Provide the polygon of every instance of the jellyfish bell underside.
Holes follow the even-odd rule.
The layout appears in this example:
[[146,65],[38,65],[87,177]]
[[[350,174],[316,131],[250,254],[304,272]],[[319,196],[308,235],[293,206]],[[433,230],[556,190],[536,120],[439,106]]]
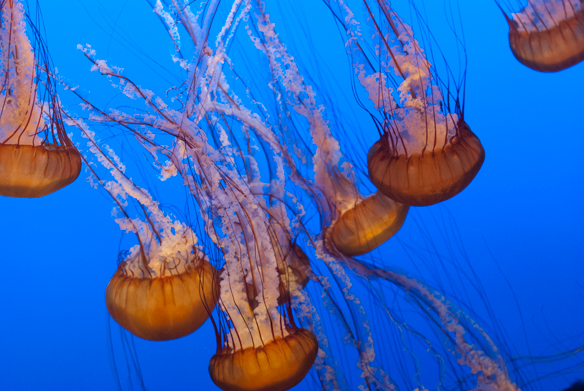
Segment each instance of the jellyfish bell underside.
[[116,322],[136,336],[150,341],[162,341],[175,339],[183,337],[197,330],[207,319],[217,303],[219,296],[219,272],[206,260],[201,259],[198,265],[190,264],[180,273],[156,277],[132,276],[124,267],[127,261],[121,264],[109,283],[106,290],[106,303],[109,313]]
[[[546,28],[539,28],[533,31],[529,31],[513,20],[508,19],[510,28],[509,35],[510,48],[519,62],[534,70],[542,72],[557,72],[568,68],[584,60],[584,9],[579,9],[573,16],[556,21]],[[531,27],[530,23],[524,22],[525,26]]]
[[436,147],[433,151],[429,148],[422,153],[402,154],[394,154],[387,135],[383,135],[371,148],[368,154],[368,165],[370,178],[374,185],[389,198],[409,206],[429,206],[450,199],[467,187],[475,177],[484,162],[485,152],[478,138],[463,121],[460,121],[457,135],[450,138],[444,147]]
[[277,338],[260,347],[252,347],[234,351],[229,348],[224,348],[211,358],[209,365],[209,372],[214,383],[223,390],[228,391],[282,391],[290,389],[299,383],[306,375],[314,363],[318,350],[318,342],[313,333],[301,328],[283,338]]
[[31,145],[18,145],[2,144],[0,148],[0,196],[31,198],[41,197],[54,192],[74,182],[81,172],[81,156],[75,148],[48,144],[35,146]]
[[346,256],[356,256],[368,253],[384,243],[397,233],[403,224],[409,208],[407,205],[394,201],[378,191],[342,214],[332,226],[327,229],[325,241],[328,247],[334,246],[335,250]]

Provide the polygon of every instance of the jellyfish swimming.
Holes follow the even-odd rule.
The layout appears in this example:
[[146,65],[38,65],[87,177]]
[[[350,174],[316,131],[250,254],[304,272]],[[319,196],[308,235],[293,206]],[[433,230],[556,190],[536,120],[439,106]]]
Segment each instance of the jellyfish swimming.
[[[197,236],[189,226],[179,221],[174,221],[162,212],[158,205],[147,191],[136,186],[124,173],[125,167],[112,149],[103,150],[99,148],[94,135],[83,122],[73,119],[67,120],[80,128],[88,140],[88,148],[97,158],[101,165],[108,169],[112,177],[112,181],[101,180],[93,168],[92,171],[101,184],[114,199],[123,216],[116,220],[122,230],[135,233],[139,243],[133,247],[119,265],[105,290],[106,306],[113,319],[133,334],[146,340],[163,341],[183,337],[195,331],[207,320],[217,303],[219,296],[219,273],[204,254],[204,249],[199,245]],[[145,217],[130,219],[127,204],[131,200],[138,204]]]
[[[188,190],[204,221],[205,233],[221,255],[220,296],[217,314],[212,317],[217,340],[217,352],[208,365],[211,379],[223,390],[286,390],[300,382],[314,366],[324,387],[350,388],[355,381],[374,388],[392,387],[402,381],[385,374],[393,360],[385,353],[374,354],[385,343],[388,333],[398,335],[403,324],[380,296],[374,303],[384,309],[381,314],[358,299],[354,292],[357,282],[377,280],[399,291],[412,293],[416,299],[429,305],[432,321],[439,333],[455,332],[457,336],[452,343],[458,347],[462,360],[481,373],[479,382],[495,383],[504,391],[515,389],[495,348],[488,349],[489,341],[476,348],[467,341],[483,338],[465,324],[464,316],[451,311],[449,305],[428,287],[396,271],[378,268],[343,254],[369,252],[393,235],[403,223],[408,207],[376,192],[367,196],[362,195],[350,160],[345,156],[327,121],[325,108],[281,40],[263,3],[234,1],[213,46],[207,39],[213,17],[218,15],[219,3],[215,2],[196,12],[158,2],[155,10],[166,25],[177,47],[179,40],[178,20],[189,40],[191,55],[180,45],[176,57],[194,59],[180,64],[187,70],[187,81],[178,98],[182,103],[176,108],[97,58],[94,48],[81,48],[95,70],[108,77],[127,99],[140,102],[146,110],[113,110],[109,112],[90,106],[92,114],[86,119],[97,126],[119,127],[130,131],[161,171],[160,177],[177,176]],[[251,45],[271,66],[269,89],[262,105],[248,106],[250,98],[238,95],[237,79],[232,81],[224,67],[238,65],[238,59],[228,57],[231,41],[237,37],[239,43],[245,36],[235,36],[245,22]],[[336,363],[334,336],[341,333],[361,374],[355,378]],[[291,131],[293,123],[311,145],[305,155],[285,141],[298,136]],[[373,330],[369,321],[389,312],[387,330]],[[324,318],[328,312],[346,320],[339,330],[330,327]],[[304,218],[307,208],[317,211],[319,225],[310,225]],[[272,111],[284,106],[293,107],[295,114],[284,110],[274,116]],[[311,281],[307,281],[294,271],[302,268]],[[408,334],[418,335],[413,326],[407,326]],[[150,209],[149,200],[139,199],[146,209]],[[125,183],[127,179],[118,177],[117,182]]]
[[[477,174],[484,160],[485,152],[479,140],[464,120],[464,104],[459,97],[464,96],[464,79],[451,80],[452,71],[446,63],[443,71],[446,75],[441,77],[438,68],[430,63],[425,52],[415,38],[412,30],[387,3],[379,1],[376,5],[379,11],[373,11],[372,6],[366,5],[367,15],[374,25],[372,39],[367,39],[360,33],[361,23],[340,4],[333,8],[339,22],[345,30],[348,51],[351,56],[358,81],[368,94],[368,98],[379,112],[376,124],[380,132],[380,138],[370,149],[367,155],[368,172],[371,182],[386,196],[400,203],[411,206],[428,206],[450,199],[468,186]],[[432,37],[427,40],[427,51],[432,55]],[[420,16],[420,12],[413,6],[414,14]]]
[[584,9],[582,0],[534,0],[518,12],[509,14],[503,11],[505,17],[509,25],[509,42],[511,50],[519,62],[534,70],[542,72],[556,72],[566,69],[579,63],[584,59]]
[[220,351],[212,358],[209,364],[209,371],[212,379],[221,389],[229,391],[250,390],[287,390],[298,384],[306,375],[311,368],[318,352],[318,342],[312,333],[304,329],[299,329],[282,339],[278,338],[259,348],[248,348],[233,352],[227,348]]
[[334,245],[334,249],[347,256],[353,256],[365,254],[384,243],[396,233],[404,222],[408,210],[408,206],[398,203],[387,197],[382,192],[377,192],[342,214],[330,230],[330,240]]
[[[67,136],[58,109],[59,105],[55,91],[56,85],[50,72],[48,59],[45,47],[36,28],[25,15],[24,8],[20,1],[6,0],[1,4],[2,26],[0,32],[1,49],[0,69],[2,81],[0,96],[0,196],[33,198],[44,196],[60,189],[75,181],[81,170],[81,158],[78,152]],[[35,51],[26,34],[27,22],[35,33]]]
[[[462,106],[434,73],[411,29],[387,2],[325,1],[343,33],[338,50],[349,49],[358,78],[377,110],[382,148],[393,158],[392,149],[421,163],[411,175],[421,183],[412,190],[400,183],[385,187],[385,177],[372,175],[371,158],[363,165],[349,153],[353,139],[339,137],[345,117],[328,104],[325,87],[319,84],[294,50],[294,38],[281,33],[294,19],[272,20],[278,4],[252,0],[187,3],[157,1],[153,9],[170,37],[179,84],[149,89],[150,80],[136,80],[125,75],[132,70],[118,68],[99,58],[95,47],[79,46],[94,70],[105,76],[120,97],[116,107],[100,108],[80,89],[67,89],[83,100],[82,110],[65,115],[67,124],[76,126],[89,141],[83,158],[95,155],[114,180],[103,181],[92,164],[93,177],[112,197],[122,217],[117,219],[122,229],[135,234],[137,241],[106,288],[106,304],[113,318],[133,334],[151,340],[175,339],[191,332],[208,319],[215,333],[216,349],[206,368],[192,368],[197,375],[207,372],[220,390],[287,390],[302,382],[324,389],[450,389],[516,391],[520,387],[496,343],[479,323],[438,289],[394,265],[390,255],[377,249],[396,235],[404,223],[410,205],[431,205],[458,194],[474,179],[484,159],[484,149],[464,121]],[[134,184],[124,165],[134,157],[155,173],[149,178],[167,198],[179,194],[186,199],[183,218],[160,212],[163,198]],[[372,30],[381,43],[371,62],[365,60],[359,20],[385,25]],[[189,297],[191,302],[159,306],[166,299],[164,287],[186,281],[191,271],[195,273],[192,284],[179,295]],[[124,139],[141,152],[131,156],[114,153],[116,140]],[[392,77],[404,79],[395,83],[396,99],[384,82]],[[393,37],[395,49],[387,50],[386,35]],[[141,287],[159,284],[160,290],[149,292]],[[107,129],[114,137],[94,137]],[[367,67],[377,63],[383,71],[375,72]],[[425,171],[429,164],[440,180]],[[404,73],[400,76],[390,72],[399,67]],[[127,305],[132,294],[139,303]],[[407,165],[400,174],[410,175]],[[383,159],[375,157],[375,169]],[[191,309],[199,315],[186,316]]]

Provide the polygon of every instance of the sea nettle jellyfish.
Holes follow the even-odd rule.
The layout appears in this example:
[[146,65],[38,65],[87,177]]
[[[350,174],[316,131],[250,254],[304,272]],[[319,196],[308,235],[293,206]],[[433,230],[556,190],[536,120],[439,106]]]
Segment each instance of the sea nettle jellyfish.
[[[380,116],[374,118],[380,132],[380,139],[370,149],[367,157],[369,177],[375,186],[388,197],[398,202],[412,206],[427,206],[447,200],[464,190],[476,176],[484,160],[485,155],[483,147],[464,119],[464,103],[460,101],[464,94],[464,75],[457,80],[452,78],[453,70],[446,64],[443,77],[439,76],[438,68],[428,61],[427,55],[414,36],[414,32],[396,13],[386,1],[363,1],[365,17],[370,20],[369,26],[363,26],[355,15],[348,12],[345,4],[327,1],[346,33],[348,50],[359,82],[367,92]],[[425,37],[429,53],[433,56],[431,34]],[[412,13],[420,18],[419,26],[425,25],[413,5]],[[362,29],[371,30],[372,39],[361,33]]]
[[[111,148],[96,141],[95,136],[81,120],[69,118],[68,122],[80,128],[88,141],[88,150],[96,156],[100,164],[109,170],[112,181],[101,180],[93,167],[92,172],[100,184],[114,199],[122,216],[116,220],[122,230],[134,233],[139,241],[122,260],[107,287],[105,296],[107,308],[113,319],[133,334],[146,340],[161,341],[183,337],[195,331],[209,318],[219,298],[219,272],[209,261],[192,228],[181,221],[173,220],[161,211],[158,204],[147,191],[136,186],[124,173],[126,167]],[[134,203],[144,218],[130,218],[128,203]]]
[[[95,70],[108,77],[125,102],[113,110],[100,109],[84,98],[84,108],[91,114],[83,120],[72,115],[67,120],[82,129],[91,142],[90,148],[115,179],[102,183],[124,211],[126,192],[143,207],[143,220],[122,218],[122,228],[138,233],[139,242],[121,268],[138,275],[163,274],[175,264],[168,259],[205,259],[199,253],[217,253],[220,287],[217,310],[212,316],[218,348],[207,369],[214,383],[223,390],[287,390],[303,381],[324,389],[433,389],[440,388],[511,391],[518,390],[496,345],[480,325],[437,290],[393,266],[388,256],[354,258],[350,255],[367,253],[391,237],[403,223],[408,206],[374,190],[363,171],[354,169],[353,161],[342,153],[344,140],[335,138],[333,128],[345,118],[334,118],[310,78],[309,68],[300,68],[280,36],[264,2],[237,0],[230,2],[210,1],[200,3],[156,2],[155,11],[166,27],[176,51],[173,57],[186,73],[177,86],[165,86],[175,92],[170,99],[121,74],[120,68],[111,67],[90,48],[81,48]],[[103,125],[130,138],[142,151],[148,165],[157,167],[159,179],[177,178],[180,189],[188,189],[190,219],[198,219],[205,228],[196,231],[206,247],[198,248],[189,229],[158,213],[149,194],[131,185],[120,159],[93,136],[88,127]],[[403,106],[382,109],[388,125],[393,121],[405,127],[425,112],[435,114],[432,126],[440,128],[449,146],[468,137],[462,118],[427,102],[441,92],[435,85],[428,94],[412,71],[406,82]],[[399,21],[408,50],[421,52],[406,27],[385,2],[376,4],[375,16],[389,11],[389,20]],[[327,2],[335,17],[357,27],[351,3]],[[294,19],[280,18],[284,30],[287,22],[295,26]]]
[[580,0],[532,0],[518,12],[508,14],[503,11],[509,26],[509,41],[512,52],[521,63],[532,69],[542,72],[555,72],[563,70],[581,62],[584,58],[584,2]]
[[[58,98],[55,92],[55,85],[46,49],[40,38],[40,33],[25,14],[24,6],[16,0],[6,0],[1,3],[0,57],[1,86],[0,99],[0,195],[6,196],[31,198],[44,196],[58,190],[71,183],[78,177],[81,167],[81,159],[79,153],[69,139],[64,129],[59,109]],[[27,23],[32,28],[35,47],[33,48],[26,34]]]

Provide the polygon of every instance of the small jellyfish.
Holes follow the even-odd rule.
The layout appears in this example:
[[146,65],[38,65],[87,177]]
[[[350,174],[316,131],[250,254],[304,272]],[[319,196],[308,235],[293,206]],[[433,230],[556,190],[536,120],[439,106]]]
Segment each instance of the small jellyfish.
[[[277,139],[282,141],[280,146],[274,146],[274,150],[286,157],[286,161],[296,163],[290,165],[292,182],[304,189],[318,208],[321,220],[322,235],[329,251],[347,256],[362,255],[372,251],[389,239],[401,228],[409,208],[389,199],[382,194],[363,195],[360,187],[354,164],[344,153],[339,140],[335,137],[334,130],[343,125],[336,122],[334,115],[330,117],[326,114],[333,110],[320,102],[314,88],[305,79],[293,57],[270,24],[263,33],[254,38],[256,47],[270,60],[270,79],[265,85],[276,86],[273,101],[277,107],[271,108],[271,114],[279,119],[279,126],[273,128]],[[269,24],[269,18],[263,7],[258,7],[259,11],[256,15],[259,24]],[[302,126],[308,128],[307,141],[300,141],[295,131]],[[295,115],[291,115],[289,111],[278,109],[287,105],[294,106]],[[309,167],[310,173],[302,172],[305,165]],[[313,149],[301,147],[307,144],[313,144]],[[268,143],[270,138],[264,136],[264,142]]]
[[394,201],[378,191],[342,214],[336,222],[327,231],[328,240],[326,242],[334,244],[335,249],[344,255],[351,256],[361,255],[370,252],[387,241],[391,237],[396,234],[403,224],[409,208],[408,206]]
[[[9,0],[2,3],[2,27],[0,31],[1,50],[0,57],[0,71],[2,82],[0,94],[0,195],[4,196],[32,198],[45,196],[70,184],[78,177],[81,167],[81,156],[67,136],[61,119],[58,99],[54,91],[53,79],[49,71],[48,56],[42,42],[37,42],[40,51],[39,60],[35,58],[31,44],[26,35],[27,16],[21,3]],[[49,102],[39,101],[38,96],[43,88]],[[34,37],[39,40],[38,34]]]
[[584,8],[581,0],[534,0],[518,13],[512,13],[510,17],[504,12],[509,25],[509,41],[511,50],[518,61],[530,68],[542,72],[555,72],[563,70],[581,62],[584,58]]

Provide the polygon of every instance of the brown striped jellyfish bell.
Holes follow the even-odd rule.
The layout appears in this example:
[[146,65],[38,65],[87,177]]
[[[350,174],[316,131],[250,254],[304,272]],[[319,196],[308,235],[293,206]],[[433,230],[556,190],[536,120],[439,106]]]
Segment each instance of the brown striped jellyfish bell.
[[353,256],[362,255],[370,252],[384,243],[397,233],[404,223],[409,207],[404,204],[394,201],[378,191],[366,198],[356,202],[353,207],[343,212],[338,218],[327,230],[325,236],[325,242],[330,251],[337,252],[347,256]]
[[[49,71],[48,56],[44,46],[37,34],[35,43],[39,53],[35,54],[26,33],[27,20],[23,6],[15,1],[8,0],[1,4],[1,22],[0,37],[3,47],[0,53],[1,75],[2,84],[0,94],[0,196],[32,198],[41,197],[56,191],[70,184],[78,177],[81,167],[81,156],[66,134],[61,117],[58,99],[54,91],[54,81]],[[40,94],[48,98],[47,103],[39,99]]]
[[509,41],[511,50],[518,61],[530,68],[542,72],[555,72],[563,70],[581,62],[584,58],[584,8],[582,0],[532,0],[520,12],[507,14],[503,11],[509,26]]
[[406,121],[392,121],[387,125],[387,130],[370,149],[368,155],[368,163],[370,179],[380,191],[393,200],[412,206],[427,206],[441,202],[453,197],[467,187],[478,173],[484,161],[485,152],[480,141],[462,118],[455,123],[448,120],[451,116],[445,116],[445,121],[437,123],[431,118],[417,110],[409,110],[408,115],[398,119]]
[[125,261],[121,263],[108,285],[106,291],[106,304],[111,317],[124,328],[140,338],[153,341],[164,341],[183,337],[197,330],[209,317],[216,305],[219,297],[219,273],[196,246],[188,246],[185,237],[174,243],[168,240],[149,254],[139,250],[143,246],[137,246]]

